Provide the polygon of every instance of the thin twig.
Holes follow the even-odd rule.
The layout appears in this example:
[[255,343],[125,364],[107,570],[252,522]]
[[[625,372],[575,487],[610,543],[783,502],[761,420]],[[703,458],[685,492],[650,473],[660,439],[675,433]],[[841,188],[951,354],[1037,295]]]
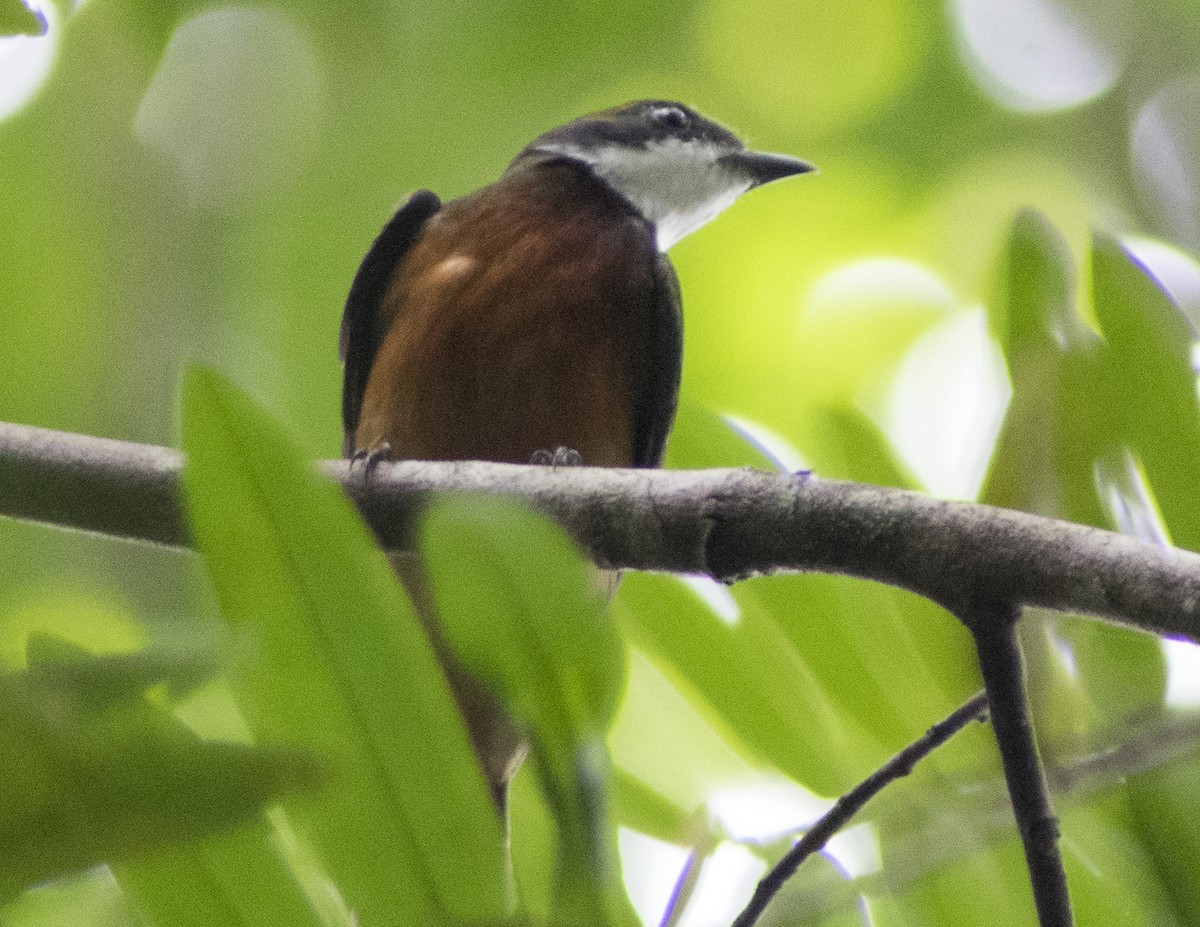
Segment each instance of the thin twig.
[[[668,471],[536,467],[477,462],[383,462],[373,471],[369,493],[343,460],[323,465],[327,475],[341,483],[388,549],[404,547],[414,518],[432,493],[470,491],[520,499],[559,520],[600,563],[620,568],[705,573],[727,582],[760,572],[816,571],[854,575],[906,588],[959,613],[972,595],[1104,617],[1200,643],[1200,556],[1096,529],[992,507],[936,499],[917,493],[809,477],[740,470]],[[169,449],[0,423],[0,515],[178,546],[190,544],[178,480],[183,455]]]
[[1026,693],[1024,663],[1016,632],[1020,607],[1005,603],[978,603],[958,615],[973,633],[990,708],[992,724],[1002,761],[1010,799],[1025,852],[1040,927],[1073,927],[1074,920],[1059,846],[1059,824],[1052,810],[1047,782],[1036,745]]
[[660,922],[660,927],[677,927],[683,916],[698,884],[704,866],[711,851],[711,839],[706,837],[706,845],[693,847],[684,866],[677,879]]
[[973,720],[983,720],[988,714],[988,697],[981,692],[943,720],[934,725],[921,737],[903,749],[868,777],[838,799],[832,808],[815,823],[760,881],[749,903],[733,923],[732,927],[752,927],[770,902],[806,858],[822,849],[831,837],[841,829],[877,794],[890,783],[909,774],[917,763]]
[[[939,870],[952,866],[1013,835],[1013,815],[1002,773],[997,781],[990,772],[952,776],[934,806],[891,805],[877,817],[880,830],[888,833],[889,861],[886,869],[846,879],[831,867],[810,870],[788,884],[788,914],[804,923],[823,923],[863,894],[900,893]],[[1127,779],[1149,770],[1168,770],[1200,758],[1200,719],[1166,713],[1118,735],[1111,731],[1104,740],[1068,744],[1061,741],[1046,749],[1047,775],[1056,804],[1069,798],[1075,804],[1120,787]],[[963,821],[971,822],[970,830],[963,830]],[[1121,740],[1116,748],[1107,737]]]

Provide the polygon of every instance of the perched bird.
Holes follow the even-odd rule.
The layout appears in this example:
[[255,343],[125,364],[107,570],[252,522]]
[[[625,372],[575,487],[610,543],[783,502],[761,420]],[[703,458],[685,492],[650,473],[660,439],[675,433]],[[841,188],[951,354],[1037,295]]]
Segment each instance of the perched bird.
[[[647,99],[581,117],[536,138],[518,154],[497,182],[445,204],[431,191],[416,192],[401,206],[373,243],[353,280],[342,322],[344,453],[428,460],[479,459],[513,462],[578,455],[584,464],[615,467],[658,467],[676,410],[682,359],[681,299],[678,280],[665,251],[756,186],[814,169],[797,158],[748,150],[734,134],[680,103]],[[478,754],[499,801],[520,754],[519,739],[491,698],[452,662],[429,614],[424,616],[466,718]],[[414,597],[429,601],[418,563],[410,559],[393,560]]]

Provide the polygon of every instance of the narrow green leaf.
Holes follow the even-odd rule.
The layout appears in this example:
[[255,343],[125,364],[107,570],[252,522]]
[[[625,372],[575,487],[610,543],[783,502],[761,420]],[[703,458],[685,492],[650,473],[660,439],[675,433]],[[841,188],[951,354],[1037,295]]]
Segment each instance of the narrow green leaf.
[[532,761],[543,793],[555,816],[559,839],[554,911],[556,923],[601,923],[619,916],[624,895],[616,876],[613,834],[606,823],[605,798],[608,767],[602,736],[615,715],[625,676],[624,651],[618,634],[606,616],[599,578],[562,530],[547,520],[504,500],[458,497],[440,500],[422,524],[423,545],[438,607],[448,638],[468,669],[500,696],[509,709],[529,729]]
[[[735,624],[724,623],[701,599],[676,578],[634,574],[624,581],[617,615],[634,645],[675,671],[723,722],[731,737],[799,782],[821,794],[834,795],[871,769],[880,755],[879,747],[863,729],[829,702],[811,664],[791,645],[784,631],[756,601],[754,593],[735,590],[735,602],[746,605]],[[778,585],[777,577],[763,582],[767,590]],[[808,615],[799,603],[797,621]]]
[[1103,527],[1114,527],[1096,495],[1095,462],[1119,448],[1118,436],[1102,425],[1105,397],[1102,380],[1100,340],[1077,315],[1075,272],[1068,247],[1055,228],[1043,216],[1028,210],[1018,215],[997,265],[989,308],[991,324],[1005,354],[1014,390],[980,501]]
[[917,481],[898,458],[892,445],[875,424],[858,408],[847,406],[824,406],[806,411],[806,431],[815,437],[812,464],[813,471],[821,476],[902,488],[916,488]]
[[[1078,313],[1075,270],[1065,241],[1045,218],[1031,211],[1018,215],[998,263],[991,307],[993,328],[1005,351],[1014,390],[981,501],[1110,529],[1117,527],[1098,492],[1097,474],[1112,461],[1123,460],[1133,432],[1127,423],[1150,397],[1142,397],[1125,381],[1143,376],[1121,361],[1121,350],[1104,319],[1116,310],[1102,310],[1102,303],[1113,304],[1114,274],[1128,284],[1153,288],[1121,255],[1115,268],[1111,256],[1094,256],[1094,289],[1105,337],[1104,342],[1083,322]],[[1031,671],[1031,693],[1043,735],[1072,731],[1085,722],[1085,712],[1115,719],[1148,705],[1161,704],[1166,671],[1160,646],[1151,637],[1113,628],[1100,632],[1086,624],[1046,615],[1056,638],[1070,647],[1081,673],[1076,678],[1057,669],[1062,659],[1042,627],[1022,635]],[[1117,342],[1127,342],[1131,306],[1110,324],[1119,329]],[[1142,679],[1140,691],[1124,681]],[[1143,356],[1138,363],[1147,367],[1155,361]],[[1141,695],[1122,704],[1122,696]],[[1158,380],[1157,372],[1143,375]]]
[[306,465],[287,436],[243,394],[215,373],[194,367],[185,381],[183,443],[189,459],[183,478],[193,530],[227,617],[253,641],[254,659],[239,668],[233,678],[255,736],[300,743],[330,759],[337,786],[290,810],[300,833],[315,846],[339,890],[365,923],[412,923],[438,917],[472,920],[500,919],[506,910],[500,826],[449,689],[419,623],[387,563],[340,492]]
[[558,842],[555,823],[535,780],[536,773],[528,762],[515,775],[509,787],[508,804],[513,875],[521,909],[536,923],[550,923],[552,915],[555,870]]
[[694,817],[633,775],[618,769],[613,776],[612,804],[614,817],[620,824],[661,840],[684,846],[694,840]]
[[503,697],[507,705],[551,749],[573,752],[578,741],[601,737],[614,716],[624,681],[624,656],[620,638],[607,618],[601,582],[567,535],[553,523],[504,500],[460,497],[441,500],[425,518],[421,533],[438,604],[450,641],[467,666]]

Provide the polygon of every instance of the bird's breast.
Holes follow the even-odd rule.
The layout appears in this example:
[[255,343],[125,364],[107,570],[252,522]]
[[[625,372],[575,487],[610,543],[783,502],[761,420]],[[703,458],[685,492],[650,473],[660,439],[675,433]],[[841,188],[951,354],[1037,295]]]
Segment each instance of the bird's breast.
[[590,202],[586,196],[540,196],[537,191],[510,190],[502,183],[448,205],[430,219],[422,235],[393,274],[379,317],[384,333],[367,385],[355,443],[362,448],[388,442],[394,457],[421,459],[487,459],[525,463],[536,450],[573,447],[589,465],[626,466],[632,464],[632,375],[637,315],[646,312],[653,292],[654,245],[647,225],[607,201]]

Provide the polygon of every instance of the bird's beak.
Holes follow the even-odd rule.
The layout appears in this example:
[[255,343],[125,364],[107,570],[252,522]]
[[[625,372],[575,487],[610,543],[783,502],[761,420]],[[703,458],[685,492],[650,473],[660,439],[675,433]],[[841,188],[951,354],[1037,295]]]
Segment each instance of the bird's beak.
[[786,155],[746,150],[742,150],[722,156],[719,161],[730,170],[741,174],[749,179],[752,188],[783,178],[815,171],[816,167],[809,162]]

